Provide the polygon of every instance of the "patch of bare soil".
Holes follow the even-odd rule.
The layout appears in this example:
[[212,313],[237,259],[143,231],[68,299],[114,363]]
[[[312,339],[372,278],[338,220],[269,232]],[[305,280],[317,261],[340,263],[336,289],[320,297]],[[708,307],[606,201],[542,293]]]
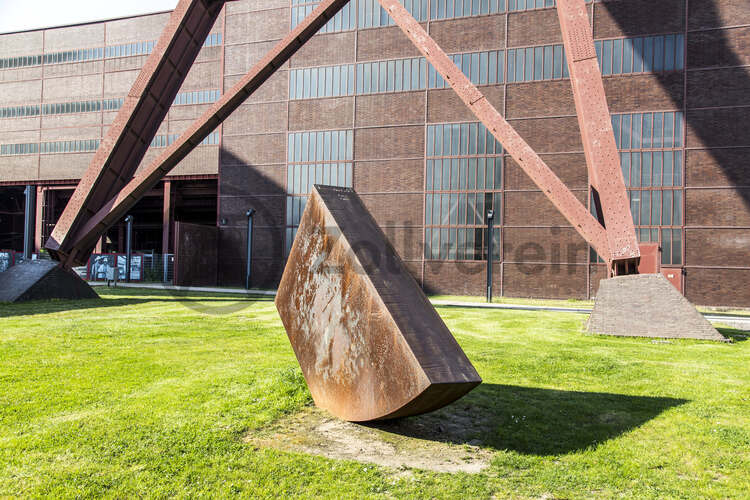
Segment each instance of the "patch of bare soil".
[[[480,448],[478,441],[453,443],[443,439],[436,439],[424,432],[409,432],[414,424],[407,419],[378,423],[374,425],[361,425],[340,420],[317,408],[307,408],[301,412],[276,422],[270,427],[246,436],[245,441],[255,446],[298,452],[342,460],[351,460],[399,469],[412,468],[448,473],[462,472],[469,473],[478,473],[488,466],[493,454],[492,450]],[[445,431],[437,427],[428,434],[439,434]]]

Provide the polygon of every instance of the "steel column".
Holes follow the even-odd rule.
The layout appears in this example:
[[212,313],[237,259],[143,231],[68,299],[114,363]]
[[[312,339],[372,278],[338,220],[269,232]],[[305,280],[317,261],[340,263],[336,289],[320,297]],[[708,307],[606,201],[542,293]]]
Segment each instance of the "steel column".
[[487,229],[488,233],[487,240],[487,302],[491,304],[493,292],[492,294],[493,271],[492,267],[493,263],[493,233],[494,211],[490,209],[487,213]]
[[162,231],[162,254],[169,254],[171,223],[171,181],[165,180],[163,188],[163,200],[162,223],[163,224]]
[[251,285],[252,256],[252,247],[253,225],[253,218],[256,211],[251,208],[246,212],[247,219],[246,258],[246,273],[245,288],[249,290]]
[[131,277],[131,270],[132,248],[132,233],[133,217],[134,216],[130,215],[125,218],[126,228],[126,265],[125,276],[126,282],[130,283]]
[[25,201],[24,224],[23,247],[23,256],[25,260],[30,260],[34,249],[35,220],[36,198],[36,186],[32,185],[27,185],[25,189]]
[[604,221],[613,267],[609,270],[615,274],[626,274],[635,269],[640,253],[612,126],[586,6],[584,0],[557,0],[557,10],[567,58],[570,77],[590,181],[598,196],[597,207]]

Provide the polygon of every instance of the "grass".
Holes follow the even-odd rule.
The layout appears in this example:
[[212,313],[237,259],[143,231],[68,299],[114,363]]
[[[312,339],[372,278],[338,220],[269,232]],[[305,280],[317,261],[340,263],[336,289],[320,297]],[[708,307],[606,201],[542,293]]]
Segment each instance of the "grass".
[[414,471],[411,477],[368,464],[332,460],[253,446],[244,439],[311,404],[311,399],[271,300],[200,294],[171,295],[160,290],[101,290],[101,301],[36,303],[0,307],[0,496],[66,497],[199,496],[441,498],[543,497],[748,498],[750,492],[750,344],[740,332],[724,329],[738,341],[732,344],[691,341],[654,342],[646,339],[588,336],[580,330],[586,316],[562,313],[444,308],[438,310],[486,382],[442,413],[420,417],[422,422],[439,422],[441,415],[459,409],[475,416],[478,436],[494,456],[488,470],[475,475]]

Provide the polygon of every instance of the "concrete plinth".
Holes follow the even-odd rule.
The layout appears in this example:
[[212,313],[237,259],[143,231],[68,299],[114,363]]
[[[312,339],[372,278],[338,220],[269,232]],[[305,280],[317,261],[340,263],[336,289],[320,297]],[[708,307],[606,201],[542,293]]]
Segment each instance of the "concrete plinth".
[[601,281],[593,310],[587,324],[587,330],[593,333],[620,336],[696,339],[727,341],[665,277],[660,274],[641,274],[615,277]]
[[34,300],[67,299],[73,300],[98,298],[96,292],[73,271],[60,267],[57,262],[48,260],[27,260],[8,269],[0,274],[0,302],[22,302]]

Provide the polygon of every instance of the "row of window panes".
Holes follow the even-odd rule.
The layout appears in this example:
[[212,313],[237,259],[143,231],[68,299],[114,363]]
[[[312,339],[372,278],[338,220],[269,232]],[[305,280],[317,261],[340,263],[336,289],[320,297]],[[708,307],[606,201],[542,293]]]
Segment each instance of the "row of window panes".
[[[466,260],[471,261],[486,260],[487,254],[487,228],[435,227],[425,227],[425,258],[432,260]],[[500,261],[500,227],[495,227],[493,231],[493,260]]]
[[678,189],[671,190],[667,189],[663,190],[647,190],[629,189],[628,193],[634,225],[639,226],[681,226],[683,222],[682,211],[682,190]]
[[362,63],[357,64],[357,94],[367,94],[371,93],[408,91],[424,89],[427,81],[427,64],[425,58],[402,59],[385,61]]
[[[150,145],[150,147],[155,148],[160,148],[167,147],[173,143],[179,138],[181,134],[170,134],[168,135],[159,135],[155,136]],[[200,145],[219,145],[219,132],[213,132],[201,141]]]
[[[508,11],[519,11],[537,9],[547,8],[555,6],[555,0],[508,0]],[[586,3],[591,3],[593,0],[585,0]]]
[[[356,12],[354,9],[355,2],[350,1],[331,19],[317,32],[320,33],[326,33],[353,30],[356,26]],[[293,6],[291,9],[291,28],[293,29],[307,17],[317,7],[318,3],[306,3],[305,5]]]
[[[319,184],[346,187],[352,187],[353,165],[351,162],[335,163],[299,164],[288,165],[287,194],[292,195],[307,195],[311,191],[314,184]],[[288,225],[294,225],[298,224],[299,218],[290,219],[290,214],[288,214]]]
[[289,70],[290,86],[290,99],[302,99],[354,95],[354,64]]
[[[449,86],[433,66],[422,57],[418,58],[377,61],[357,64],[356,87],[356,94],[423,90],[426,84],[429,88],[445,88]],[[565,52],[562,44],[544,46],[507,49],[507,83],[561,79],[569,78]],[[505,55],[503,51],[486,51],[480,52],[456,54],[449,57],[475,85],[503,83],[506,79],[505,73]],[[351,95],[350,87],[355,75],[347,74],[346,90],[342,87],[323,86],[324,76],[320,75],[320,71],[330,71],[334,67],[343,75],[342,65],[333,67],[300,69],[290,71],[290,91],[293,99],[347,95]],[[661,67],[655,67],[653,71],[664,71]],[[304,74],[300,77],[301,71],[310,72]],[[425,79],[425,68],[427,68],[427,78]],[[337,77],[333,76],[334,86]],[[619,40],[621,46],[623,41]]]
[[432,0],[430,6],[430,19],[444,19],[484,15],[497,13],[505,11],[505,0]]
[[[506,12],[506,0],[431,0],[429,18],[435,20],[485,15]],[[380,5],[377,0],[358,0],[359,27],[366,28],[396,25],[394,21]],[[357,26],[354,8],[354,1],[347,4],[339,13],[319,31],[322,33],[351,30]],[[296,26],[315,9],[319,2],[307,2],[303,0],[292,0],[292,29]],[[421,22],[428,20],[428,0],[399,0],[416,20]],[[508,0],[508,10],[513,11],[550,7],[554,7],[554,0]],[[586,0],[587,4],[592,0]]]
[[[359,0],[359,12],[360,28],[366,28],[388,26],[394,26],[395,22],[381,6],[377,0]],[[428,14],[428,4],[427,0],[398,0],[412,16],[418,21],[426,21]]]
[[426,191],[447,191],[498,190],[502,188],[502,157],[474,157],[470,158],[450,158],[431,160],[427,160],[425,187]]
[[644,152],[620,152],[621,165],[626,186],[631,187],[683,186],[683,155],[682,151],[646,151]]
[[333,130],[329,131],[319,131],[288,133],[288,162],[293,163],[351,161],[353,157],[353,130]]
[[[38,116],[41,110],[41,115],[51,115],[119,110],[125,102],[123,98],[81,101],[62,103],[52,103],[40,105],[29,105],[0,108],[0,119]],[[220,90],[206,90],[181,93],[177,95],[174,101],[173,105],[213,103],[219,98]]]
[[173,105],[186,105],[199,104],[212,103],[218,100],[220,95],[220,90],[204,90],[202,91],[195,91],[180,93],[176,95]]
[[0,155],[24,155],[40,153],[42,154],[95,151],[99,146],[100,139],[92,139],[88,140],[77,140],[19,144],[8,144],[0,145]]
[[482,123],[473,122],[472,123],[436,124],[427,126],[427,157],[478,155],[500,155],[504,152],[502,146],[491,134]]
[[657,112],[651,113],[616,114],[611,117],[616,141],[618,149],[665,148],[681,148],[683,144],[684,117],[682,112]]
[[[47,154],[77,152],[88,152],[97,150],[100,143],[100,139],[89,139],[85,140],[80,140],[58,141],[38,143],[14,144],[8,144],[0,145],[0,155],[23,155],[40,153]],[[153,147],[165,147],[175,141],[179,136],[179,134],[156,136],[150,145]],[[214,145],[218,144],[219,136],[218,132],[213,132],[200,143],[203,145]]]
[[[505,60],[503,51],[483,51],[485,52],[463,53],[450,56],[454,63],[471,82],[476,85],[483,85],[501,83],[504,81],[504,68]],[[431,64],[429,64],[428,75],[428,84],[429,88],[447,88],[449,86]]]
[[600,69],[603,75],[672,71],[684,69],[684,35],[679,34],[675,35],[663,35],[622,39],[600,40],[595,42],[596,50],[600,65]]
[[512,49],[507,49],[507,82],[518,82],[548,80],[569,78],[565,51],[562,44]]
[[[21,56],[0,59],[0,69],[7,69],[45,64],[54,64],[79,62],[109,58],[122,57],[151,54],[155,45],[156,41],[145,41],[112,46],[71,50],[41,55]],[[209,35],[204,43],[205,47],[220,45],[223,36],[219,33]]]

